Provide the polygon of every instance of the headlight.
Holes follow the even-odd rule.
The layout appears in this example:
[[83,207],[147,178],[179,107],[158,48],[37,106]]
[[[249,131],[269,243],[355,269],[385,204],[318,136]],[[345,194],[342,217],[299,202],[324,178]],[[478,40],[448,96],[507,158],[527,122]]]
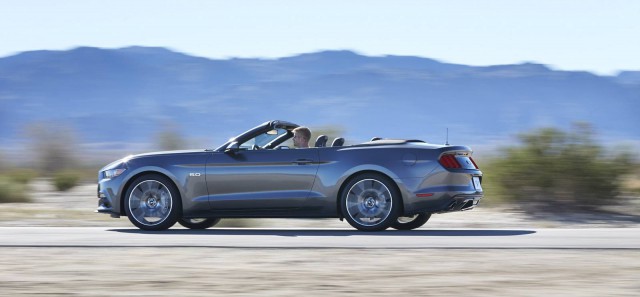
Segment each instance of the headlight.
[[103,171],[103,178],[110,179],[114,178],[122,174],[126,169],[118,168],[120,169],[112,169]]

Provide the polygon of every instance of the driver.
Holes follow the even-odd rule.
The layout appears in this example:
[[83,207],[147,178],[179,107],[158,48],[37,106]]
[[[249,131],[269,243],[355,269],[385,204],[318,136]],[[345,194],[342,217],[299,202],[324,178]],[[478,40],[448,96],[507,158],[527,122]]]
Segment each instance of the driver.
[[309,146],[308,142],[311,138],[311,132],[309,128],[305,127],[297,127],[292,131],[294,135],[293,140],[294,143],[294,147],[299,148],[308,148]]

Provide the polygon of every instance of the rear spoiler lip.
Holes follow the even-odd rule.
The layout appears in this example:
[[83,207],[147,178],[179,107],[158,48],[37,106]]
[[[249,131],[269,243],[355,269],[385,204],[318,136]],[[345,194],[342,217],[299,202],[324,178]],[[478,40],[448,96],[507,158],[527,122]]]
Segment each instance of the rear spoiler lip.
[[448,147],[443,147],[439,149],[441,153],[440,156],[444,154],[458,154],[471,156],[473,154],[473,150],[470,147],[466,146],[446,146]]

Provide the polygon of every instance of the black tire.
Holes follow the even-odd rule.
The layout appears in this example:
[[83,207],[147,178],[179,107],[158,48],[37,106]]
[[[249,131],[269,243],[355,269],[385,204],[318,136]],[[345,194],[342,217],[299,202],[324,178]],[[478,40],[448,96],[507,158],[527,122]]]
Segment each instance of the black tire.
[[178,219],[178,223],[183,226],[190,229],[206,229],[211,227],[217,224],[221,220],[218,218],[192,218],[188,219],[184,218]]
[[[172,181],[166,177],[158,174],[147,174],[137,178],[131,183],[126,192],[124,198],[124,204],[125,212],[130,221],[137,227],[146,231],[160,231],[165,230],[173,226],[182,215],[182,207],[180,195],[176,187]],[[157,214],[158,217],[152,216]]]
[[359,230],[364,231],[381,231],[390,227],[392,223],[396,221],[400,211],[402,200],[400,194],[392,180],[383,175],[374,173],[367,173],[358,175],[351,179],[345,186],[340,196],[341,213],[350,225]]
[[428,221],[431,216],[431,213],[421,213],[411,217],[398,217],[395,222],[392,223],[391,227],[398,230],[412,230],[420,227],[424,225]]

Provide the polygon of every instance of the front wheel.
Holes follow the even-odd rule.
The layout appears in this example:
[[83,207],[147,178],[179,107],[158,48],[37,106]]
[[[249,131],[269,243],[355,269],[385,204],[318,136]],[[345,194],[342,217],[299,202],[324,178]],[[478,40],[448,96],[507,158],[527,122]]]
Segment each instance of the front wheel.
[[390,226],[393,228],[399,230],[410,230],[418,228],[424,225],[428,221],[431,216],[431,213],[421,213],[412,216],[406,217],[398,217],[396,221]]
[[217,224],[220,220],[219,218],[183,218],[178,220],[178,223],[183,226],[190,229],[206,229],[211,227]]
[[400,194],[392,180],[380,174],[370,173],[365,173],[357,176],[349,181],[341,193],[341,210],[342,214],[349,224],[355,228],[362,231],[381,231],[390,227],[393,222],[397,220],[401,204]]
[[147,174],[137,178],[132,182],[125,195],[124,207],[128,218],[134,225],[143,230],[150,231],[159,231],[168,229],[176,223],[182,211],[181,206],[181,199],[178,190],[171,180],[161,175],[155,174]]

